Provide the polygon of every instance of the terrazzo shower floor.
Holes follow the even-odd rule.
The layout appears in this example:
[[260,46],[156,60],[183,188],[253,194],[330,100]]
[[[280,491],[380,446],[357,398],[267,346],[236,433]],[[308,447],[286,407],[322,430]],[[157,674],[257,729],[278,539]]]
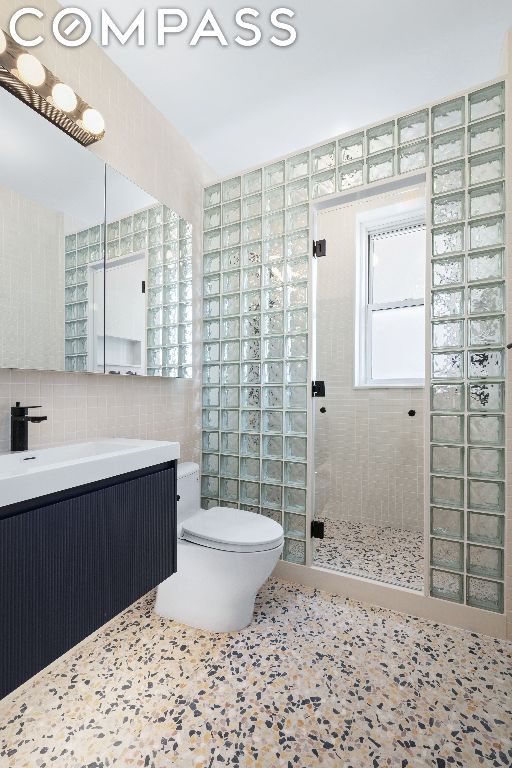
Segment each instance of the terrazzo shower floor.
[[206,634],[160,618],[152,613],[153,595],[145,597],[101,631],[0,704],[0,765],[4,768],[86,768],[145,766],[149,768],[180,767],[338,768],[506,766],[512,763],[512,645],[350,601],[330,594],[271,580],[259,594],[254,624],[237,634]]
[[340,520],[324,517],[317,518],[325,523],[325,539],[315,540],[314,565],[421,591],[423,590],[424,540],[422,533],[383,526],[377,526],[366,523]]

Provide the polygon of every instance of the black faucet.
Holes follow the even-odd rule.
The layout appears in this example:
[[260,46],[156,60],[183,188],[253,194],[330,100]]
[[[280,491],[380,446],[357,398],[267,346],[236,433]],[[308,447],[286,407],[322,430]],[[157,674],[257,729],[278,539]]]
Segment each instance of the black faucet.
[[29,409],[39,408],[42,406],[32,406],[24,407],[20,405],[17,401],[15,406],[11,407],[11,451],[14,452],[28,451],[28,422],[39,423],[47,420],[47,416],[43,416],[35,417],[28,414]]

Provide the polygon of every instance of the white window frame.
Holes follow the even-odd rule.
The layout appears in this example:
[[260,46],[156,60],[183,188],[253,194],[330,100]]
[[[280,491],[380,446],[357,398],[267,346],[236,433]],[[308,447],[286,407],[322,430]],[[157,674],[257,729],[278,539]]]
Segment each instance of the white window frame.
[[[426,232],[426,203],[424,198],[375,209],[358,216],[356,288],[355,347],[355,388],[407,388],[424,387],[426,379],[390,379],[380,380],[371,378],[372,351],[371,326],[371,311],[406,307],[425,306],[425,298],[384,303],[371,303],[370,271],[371,245],[372,235],[403,228],[424,227]],[[425,242],[425,271],[427,263],[427,242]]]

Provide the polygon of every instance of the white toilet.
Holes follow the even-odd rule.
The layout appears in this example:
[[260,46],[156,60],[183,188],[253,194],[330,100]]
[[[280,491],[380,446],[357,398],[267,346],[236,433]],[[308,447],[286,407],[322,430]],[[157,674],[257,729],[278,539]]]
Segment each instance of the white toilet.
[[251,512],[223,507],[200,510],[200,475],[198,464],[185,463],[178,465],[178,522],[177,573],[158,586],[155,610],[157,614],[197,628],[218,632],[238,631],[251,623],[256,595],[259,589],[273,571],[283,549],[284,533],[281,525],[273,520]]

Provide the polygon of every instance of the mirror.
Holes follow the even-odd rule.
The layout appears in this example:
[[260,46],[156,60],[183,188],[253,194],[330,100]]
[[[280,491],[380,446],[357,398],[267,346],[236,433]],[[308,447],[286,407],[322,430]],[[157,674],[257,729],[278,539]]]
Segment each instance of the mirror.
[[190,378],[192,374],[192,225],[85,149],[4,90],[0,89],[0,348],[0,368],[11,368]]

